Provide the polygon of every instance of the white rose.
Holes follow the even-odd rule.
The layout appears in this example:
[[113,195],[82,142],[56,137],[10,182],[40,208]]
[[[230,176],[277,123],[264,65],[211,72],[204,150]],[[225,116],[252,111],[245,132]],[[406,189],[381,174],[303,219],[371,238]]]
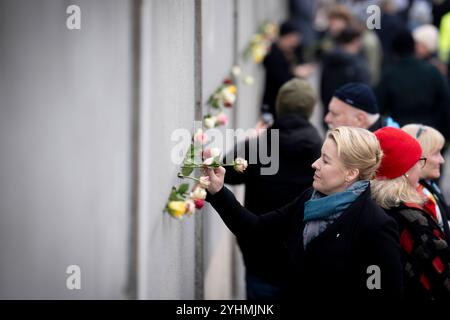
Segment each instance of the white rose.
[[194,200],[201,199],[199,200],[204,200],[206,198],[207,194],[205,189],[199,186],[197,186],[191,194],[191,198]]
[[252,85],[254,82],[254,78],[251,76],[246,76],[244,79],[244,83],[247,85]]
[[245,159],[241,158],[236,158],[234,162],[234,168],[237,172],[241,173],[245,171],[248,165],[248,163]]
[[213,164],[214,162],[214,157],[212,157],[205,159],[203,162],[203,164],[209,166]]
[[217,118],[214,116],[210,116],[212,117],[208,117],[204,119],[204,124],[206,128],[214,128],[216,126]]
[[233,65],[232,71],[231,71],[233,75],[233,76],[237,77],[240,76],[241,72],[241,68],[237,65],[235,65],[234,67]]
[[211,148],[210,151],[211,157],[215,157],[220,156],[221,152],[219,148]]
[[227,88],[224,88],[222,91],[222,96],[225,102],[229,103],[229,104],[233,105],[236,99],[236,95]]

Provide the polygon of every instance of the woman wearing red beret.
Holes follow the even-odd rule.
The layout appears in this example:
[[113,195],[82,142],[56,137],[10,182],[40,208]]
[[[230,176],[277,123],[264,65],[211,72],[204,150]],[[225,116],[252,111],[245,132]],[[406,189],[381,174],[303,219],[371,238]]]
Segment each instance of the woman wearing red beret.
[[400,243],[402,250],[404,281],[404,294],[405,300],[410,301],[424,302],[436,300],[441,301],[450,301],[450,250],[439,226],[433,218],[421,208],[425,200],[417,191],[421,170],[425,163],[419,143],[412,137],[402,130],[390,127],[386,127],[376,131],[375,134],[379,141],[384,154],[381,164],[377,172],[376,178],[371,184],[373,197],[380,206],[397,221],[400,234]]

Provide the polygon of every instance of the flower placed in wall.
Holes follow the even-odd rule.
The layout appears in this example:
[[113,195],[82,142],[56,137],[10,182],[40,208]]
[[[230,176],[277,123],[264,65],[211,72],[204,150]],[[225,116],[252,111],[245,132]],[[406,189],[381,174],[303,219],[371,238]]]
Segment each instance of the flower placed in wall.
[[196,200],[202,200],[206,199],[207,194],[206,190],[199,185],[195,187],[193,191],[190,195],[191,199]]
[[215,116],[213,116],[209,114],[205,115],[204,118],[203,123],[205,127],[209,129],[214,128],[220,126],[226,126],[228,123],[228,118],[226,114],[222,112],[221,112]]
[[251,57],[255,63],[261,63],[269,51],[272,43],[275,39],[278,34],[278,28],[275,24],[267,22],[260,26],[257,33],[252,37],[250,42],[244,52],[244,59],[248,61]]
[[237,89],[235,85],[231,84],[230,85],[226,85],[221,91],[221,93],[223,100],[223,105],[226,107],[232,107],[236,100],[237,93]]
[[186,209],[185,210],[185,214],[190,215],[194,214],[195,212],[196,206],[194,200],[190,199],[187,199],[185,202]]
[[182,218],[182,217],[186,211],[186,205],[184,201],[170,201],[167,206],[167,211],[174,217],[178,219]]
[[[195,209],[201,209],[204,205],[204,201],[207,195],[206,189],[210,184],[210,180],[208,176],[201,176],[198,178],[186,175],[180,172],[177,176],[181,179],[187,179],[194,180],[196,183],[193,188],[192,192],[188,192],[189,186],[187,183],[183,184],[178,188],[173,187],[167,204],[165,209],[173,218],[182,219],[186,215],[192,215],[195,211]],[[205,151],[210,157],[206,158],[202,163],[198,164],[192,161],[183,163],[182,171],[188,169],[189,175],[196,168],[216,168],[220,166],[230,166],[240,173],[244,172],[247,168],[248,164],[246,160],[242,158],[237,158],[230,164],[223,164],[219,162],[221,151],[217,148],[205,149]]]
[[242,71],[240,67],[238,65],[234,65],[236,66],[233,66],[231,70],[231,74],[235,77],[239,77],[240,76]]
[[246,85],[252,85],[254,82],[254,78],[251,76],[246,76],[243,80]]
[[198,199],[194,200],[194,201],[196,209],[200,209],[204,206],[205,200],[199,199]]
[[228,118],[226,114],[222,112],[220,113],[216,116],[216,123],[219,125],[226,126],[228,123]]
[[204,120],[203,122],[205,127],[209,129],[213,128],[217,126],[217,118],[216,116],[206,115],[205,117],[204,115]]
[[208,140],[208,136],[204,133],[202,129],[198,129],[195,135],[194,136],[194,141],[199,143],[201,144],[205,144]]
[[174,218],[180,219],[190,210],[192,210],[186,202],[188,200],[187,196],[190,194],[187,192],[189,189],[189,184],[184,183],[177,188],[173,187],[170,194],[168,202],[166,205],[165,210],[167,212]]
[[225,107],[232,107],[236,100],[237,92],[237,88],[231,79],[225,79],[224,81],[208,99],[208,104],[215,109],[219,109]]

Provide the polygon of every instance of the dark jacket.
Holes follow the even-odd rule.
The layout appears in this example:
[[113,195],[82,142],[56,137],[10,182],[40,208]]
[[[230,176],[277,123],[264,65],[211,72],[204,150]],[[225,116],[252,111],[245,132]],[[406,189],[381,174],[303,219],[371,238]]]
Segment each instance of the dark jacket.
[[367,64],[363,58],[357,55],[353,55],[345,52],[341,49],[337,48],[329,54],[324,57],[322,69],[320,88],[321,100],[324,107],[324,116],[328,111],[328,106],[333,96],[335,90],[344,85],[350,82],[358,82],[370,85],[370,77]]
[[[276,120],[272,128],[252,142],[246,141],[241,155],[236,146],[232,153],[226,156],[225,162],[229,163],[237,156],[243,157],[250,163],[246,171],[240,174],[233,170],[227,170],[225,177],[225,184],[245,184],[245,207],[255,214],[259,215],[276,209],[290,202],[312,185],[314,171],[310,165],[320,156],[322,140],[317,131],[307,120],[298,115],[286,115]],[[281,276],[286,266],[279,262],[287,260],[281,249],[281,244],[267,239],[254,239],[247,237],[237,239],[242,252],[245,265],[247,269],[269,283],[279,286],[281,282]],[[264,143],[267,147],[267,153],[275,157],[276,150],[272,150],[271,137],[272,130],[278,130],[279,135],[278,154],[278,172],[272,175],[264,175],[260,170],[268,165],[263,165],[259,156],[256,163],[251,164],[249,154],[259,154],[259,143]],[[257,148],[252,147],[254,141]]]
[[411,123],[421,123],[435,128],[443,134],[448,140],[450,137],[450,132],[448,124],[450,123],[450,102],[449,89],[445,79],[435,67],[424,61],[421,61],[412,56],[408,56],[403,58],[393,66],[385,71],[376,90],[377,97],[381,112],[391,116],[402,126]]
[[294,77],[291,68],[292,67],[291,63],[280,48],[278,46],[275,42],[271,47],[270,51],[264,59],[263,64],[265,71],[265,83],[263,99],[263,112],[270,112],[276,118],[275,109],[276,99],[278,92],[282,85]]
[[432,217],[417,206],[412,205],[408,206],[404,205],[387,210],[387,213],[393,217],[398,223],[404,273],[404,297],[407,302],[418,302],[425,303],[435,300],[448,303],[450,300],[450,250],[439,227]]
[[[207,199],[217,211],[230,230],[239,237],[269,238],[282,242],[289,258],[287,271],[283,273],[285,286],[283,291],[285,299],[295,301],[300,304],[310,301],[336,301],[340,300],[353,301],[385,298],[391,300],[401,297],[402,275],[399,243],[396,223],[370,198],[370,187],[360,195],[350,207],[345,210],[339,218],[322,233],[311,241],[305,250],[303,246],[304,212],[304,203],[311,198],[312,189],[307,190],[295,200],[282,208],[260,216],[255,215],[240,205],[230,191],[225,187],[214,195],[208,195]],[[381,271],[381,289],[368,290],[367,281],[370,276],[366,271],[370,265],[377,265]]]
[[449,223],[450,213],[450,209],[442,193],[437,186],[437,185],[427,180],[420,180],[420,184],[425,188],[432,194],[436,201],[437,205],[438,205],[442,216],[443,224],[443,228],[445,239],[448,244],[450,243],[450,230]]
[[393,62],[394,58],[392,47],[394,37],[397,33],[405,28],[405,24],[402,18],[397,14],[391,14],[383,13],[380,20],[381,28],[376,28],[375,31],[379,38],[382,45],[383,53],[382,64],[383,68],[390,66]]

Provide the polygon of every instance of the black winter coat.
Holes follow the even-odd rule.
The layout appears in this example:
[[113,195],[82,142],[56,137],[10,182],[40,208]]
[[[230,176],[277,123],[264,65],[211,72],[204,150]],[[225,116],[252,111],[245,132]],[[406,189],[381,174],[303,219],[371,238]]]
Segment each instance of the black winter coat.
[[421,123],[433,127],[442,133],[448,141],[450,138],[450,132],[448,124],[450,123],[450,97],[448,84],[436,67],[424,61],[421,61],[412,56],[408,56],[403,58],[397,63],[385,71],[382,76],[376,91],[381,113],[392,116],[401,126],[411,123]]
[[449,224],[450,218],[450,209],[442,193],[434,184],[430,183],[430,181],[426,180],[419,180],[420,184],[430,192],[434,197],[435,198],[440,210],[443,221],[443,228],[445,239],[448,244],[450,243],[450,228]]
[[[289,258],[287,270],[284,274],[284,287],[283,294],[285,299],[296,301],[297,305],[311,301],[372,301],[380,299],[396,300],[401,296],[402,280],[402,271],[397,226],[394,220],[387,215],[370,197],[370,187],[358,197],[354,203],[342,213],[338,220],[317,237],[310,242],[306,249],[303,248],[303,227],[304,203],[311,198],[312,188],[306,191],[290,204],[269,213],[259,216],[255,215],[240,205],[231,192],[225,187],[214,195],[208,195],[207,199],[217,211],[230,230],[239,237],[247,236],[273,239],[282,242]],[[372,274],[368,274],[368,267],[377,265],[381,271],[381,289],[368,290],[367,281]]]
[[328,112],[328,106],[333,96],[335,90],[344,85],[350,82],[358,82],[370,85],[370,77],[366,61],[360,56],[347,53],[338,48],[324,57],[322,69],[320,88],[320,92],[324,115]]
[[270,112],[276,118],[275,105],[278,92],[282,85],[293,78],[294,78],[294,74],[292,72],[292,64],[275,42],[271,48],[270,52],[264,57],[263,65],[265,69],[265,83],[263,99],[263,105],[262,112]]

